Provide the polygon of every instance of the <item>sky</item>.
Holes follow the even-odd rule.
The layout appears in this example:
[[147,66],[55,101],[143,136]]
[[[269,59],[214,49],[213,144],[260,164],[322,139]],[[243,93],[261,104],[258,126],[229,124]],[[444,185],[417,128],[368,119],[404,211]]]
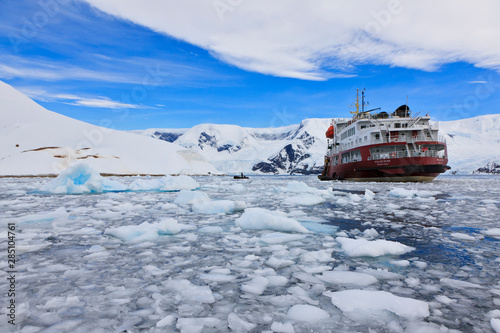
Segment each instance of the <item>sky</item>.
[[490,0],[477,2],[458,0],[360,0],[342,1],[320,0],[147,0],[0,0],[0,80],[8,83],[48,109],[92,124],[124,130],[155,128],[186,128],[203,123],[234,124],[246,127],[276,127],[296,124],[307,118],[348,117],[358,89],[365,89],[369,109],[381,107],[385,111],[392,111],[406,102],[414,112],[428,113],[436,120],[453,120],[500,112],[500,21],[496,18],[500,10],[500,1]]

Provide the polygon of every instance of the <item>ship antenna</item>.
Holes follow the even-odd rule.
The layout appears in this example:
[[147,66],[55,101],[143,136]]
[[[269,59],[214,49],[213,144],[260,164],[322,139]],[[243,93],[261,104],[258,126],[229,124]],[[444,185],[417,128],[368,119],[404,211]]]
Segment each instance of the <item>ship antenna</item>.
[[408,94],[406,97],[406,102],[405,107],[406,105],[405,115],[405,119],[406,117],[406,116],[408,113]]

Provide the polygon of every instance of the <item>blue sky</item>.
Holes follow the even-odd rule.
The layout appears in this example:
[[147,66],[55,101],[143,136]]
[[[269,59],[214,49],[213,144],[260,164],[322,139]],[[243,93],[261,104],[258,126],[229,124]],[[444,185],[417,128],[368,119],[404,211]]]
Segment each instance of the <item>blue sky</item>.
[[[436,35],[421,37],[417,33],[404,38],[398,35],[400,22],[408,15],[415,17],[419,9],[393,10],[383,1],[366,12],[365,25],[348,27],[341,16],[324,19],[320,10],[304,14],[299,2],[291,1],[285,11],[279,4],[262,12],[248,2],[231,0],[200,1],[190,0],[182,4],[172,1],[154,0],[147,7],[134,0],[90,0],[86,1],[58,0],[3,0],[0,5],[0,79],[25,93],[47,109],[94,124],[118,129],[181,128],[203,123],[235,124],[250,127],[274,127],[295,124],[306,118],[347,117],[357,88],[366,88],[370,107],[391,111],[406,101],[414,111],[429,112],[436,120],[452,120],[500,112],[500,52],[495,43],[488,45],[488,37],[500,33],[494,22],[480,17],[472,23],[471,34],[457,37],[457,31],[445,31],[436,25]],[[348,5],[331,11],[350,13],[356,5]],[[485,39],[481,41],[474,29],[480,30]],[[447,19],[458,20],[458,12]],[[318,5],[327,5],[319,0],[310,3]],[[384,13],[393,15],[384,21]],[[444,48],[441,40],[450,42]]]

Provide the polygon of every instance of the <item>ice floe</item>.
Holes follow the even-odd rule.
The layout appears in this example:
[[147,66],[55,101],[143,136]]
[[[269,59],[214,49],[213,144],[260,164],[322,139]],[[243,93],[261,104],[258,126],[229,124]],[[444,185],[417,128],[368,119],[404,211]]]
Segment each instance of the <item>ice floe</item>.
[[40,191],[45,193],[60,194],[76,194],[101,193],[111,191],[123,191],[127,189],[126,186],[119,182],[102,177],[97,171],[86,164],[80,163],[63,171],[54,179],[43,185]]
[[367,320],[365,321],[376,320],[388,321],[392,319],[383,313],[387,311],[404,318],[412,320],[425,318],[430,315],[428,303],[422,301],[404,297],[397,296],[391,293],[385,291],[363,290],[356,289],[354,290],[346,290],[333,292],[327,291],[323,295],[330,297],[333,304],[341,310],[347,316],[354,320]]
[[398,242],[383,240],[376,240],[370,241],[364,238],[354,239],[341,237],[337,237],[336,240],[341,246],[346,255],[354,257],[367,256],[372,257],[376,257],[386,255],[399,255],[407,253],[416,249]]
[[127,242],[130,241],[137,242],[150,241],[154,241],[163,235],[173,235],[178,233],[182,230],[176,220],[172,219],[166,219],[159,222],[153,223],[144,222],[138,225],[130,225],[105,229],[104,233],[120,239]]
[[236,219],[235,224],[242,229],[259,230],[270,230],[290,232],[296,232],[306,233],[310,232],[296,220],[287,217],[285,213],[278,211],[272,211],[261,208],[247,208],[240,218]]

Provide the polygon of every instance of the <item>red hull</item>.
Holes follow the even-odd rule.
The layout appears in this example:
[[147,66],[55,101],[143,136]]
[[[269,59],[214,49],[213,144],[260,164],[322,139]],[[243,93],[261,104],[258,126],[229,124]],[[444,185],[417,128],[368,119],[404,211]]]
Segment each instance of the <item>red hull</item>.
[[443,158],[433,157],[407,157],[403,158],[396,158],[375,160],[354,162],[336,165],[326,165],[322,177],[326,179],[334,179],[360,181],[430,181],[448,169],[447,164],[448,160]]

